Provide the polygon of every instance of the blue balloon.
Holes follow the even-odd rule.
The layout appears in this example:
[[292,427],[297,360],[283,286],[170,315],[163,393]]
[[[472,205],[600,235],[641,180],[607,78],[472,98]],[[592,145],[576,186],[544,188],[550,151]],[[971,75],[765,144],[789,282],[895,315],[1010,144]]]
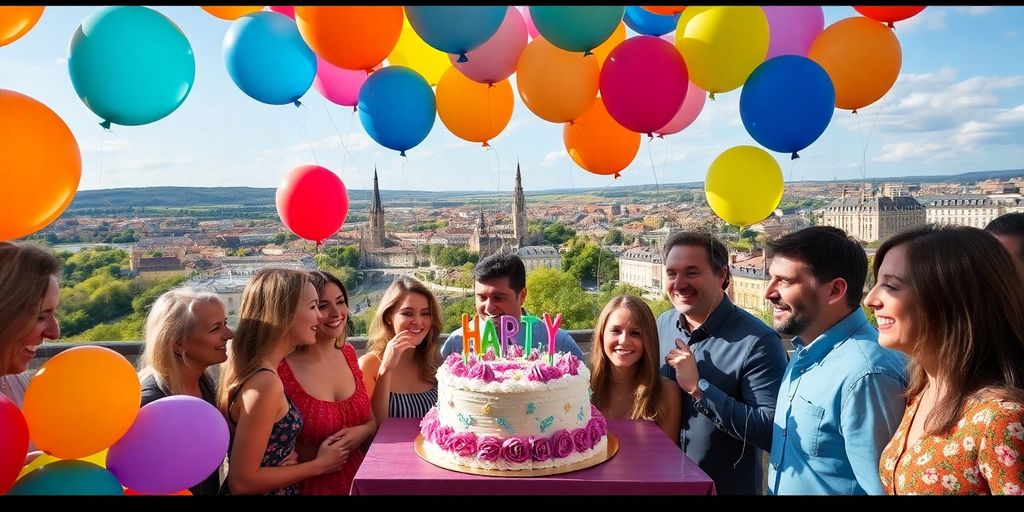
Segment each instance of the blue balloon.
[[384,146],[401,152],[401,156],[405,156],[405,151],[417,145],[424,140],[432,128],[436,115],[436,103],[432,89],[423,77],[409,68],[402,66],[388,66],[372,73],[359,91],[358,109],[362,126],[375,141]]
[[742,88],[739,106],[741,119],[748,133],[761,145],[774,151],[792,153],[792,158],[798,158],[797,152],[809,146],[824,132],[831,120],[835,106],[835,88],[829,76],[821,66],[809,58],[793,55],[783,55],[766,60],[753,71]]
[[410,24],[416,33],[430,46],[443,52],[460,55],[458,62],[467,62],[466,53],[480,46],[495,34],[505,18],[509,6],[405,6],[405,12]]
[[109,128],[111,123],[128,126],[147,124],[167,116],[181,105],[191,90],[195,75],[195,60],[189,41],[176,24],[159,12],[143,6],[115,6],[101,9],[88,16],[77,29],[69,45],[68,67],[73,87],[86,106],[104,120],[103,126]]
[[54,495],[123,495],[123,487],[113,474],[97,465],[84,461],[71,459],[57,461],[43,466],[21,477],[8,492],[9,495],[31,495],[35,496]]
[[233,21],[224,38],[222,50],[229,77],[244,93],[260,102],[275,105],[294,103],[298,106],[298,100],[311,86],[316,75],[317,63],[315,54],[303,40],[294,21],[285,15],[274,12],[262,11],[248,14]]
[[613,34],[624,15],[625,6],[559,6],[539,5],[529,7],[529,13],[539,34],[556,47],[571,52],[589,52],[606,41]]
[[670,15],[658,15],[638,6],[627,6],[623,20],[628,28],[641,35],[661,36],[675,30],[681,13]]

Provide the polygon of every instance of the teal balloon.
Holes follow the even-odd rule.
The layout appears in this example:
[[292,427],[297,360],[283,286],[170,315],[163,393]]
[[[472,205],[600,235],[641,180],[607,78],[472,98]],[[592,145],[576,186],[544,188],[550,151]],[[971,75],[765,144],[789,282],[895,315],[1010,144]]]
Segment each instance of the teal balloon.
[[466,53],[480,46],[495,34],[506,16],[509,6],[405,6],[405,12],[411,26],[420,38],[430,46],[443,52],[460,55],[459,62],[467,62]]
[[433,90],[423,77],[409,68],[402,66],[388,66],[372,73],[359,91],[358,109],[361,123],[368,135],[381,145],[400,152],[405,157],[405,151],[417,145],[424,140],[432,128],[436,115],[436,103]]
[[556,47],[571,52],[588,52],[605,42],[615,31],[625,12],[625,6],[529,6],[529,13],[539,34]]
[[108,128],[111,123],[128,126],[148,124],[169,115],[183,103],[192,88],[195,76],[195,60],[190,43],[178,26],[164,15],[150,8],[139,6],[114,6],[101,9],[86,18],[76,31],[70,43],[68,62],[71,82],[76,92],[88,108],[104,120],[103,125]]
[[265,11],[260,11],[243,16],[233,21],[224,38],[222,50],[229,77],[244,93],[261,102],[274,105],[294,103],[307,92],[316,77],[317,63],[316,56],[302,38],[294,20],[280,13]]
[[53,462],[37,469],[20,478],[8,492],[9,495],[29,495],[34,496],[57,495],[123,495],[123,488],[120,482],[113,474],[97,465],[84,461],[71,459]]

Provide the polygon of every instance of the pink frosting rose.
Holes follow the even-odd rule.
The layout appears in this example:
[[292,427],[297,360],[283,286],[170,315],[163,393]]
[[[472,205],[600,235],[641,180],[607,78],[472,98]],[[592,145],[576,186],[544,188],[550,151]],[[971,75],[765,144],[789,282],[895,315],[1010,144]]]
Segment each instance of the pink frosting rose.
[[469,370],[468,375],[469,378],[482,380],[485,382],[491,382],[496,380],[494,370],[487,364],[482,363],[474,366]]
[[563,374],[577,375],[580,361],[577,357],[570,353],[566,353],[555,365]]
[[484,361],[493,361],[496,359],[496,355],[493,349],[493,347],[488,347],[487,351],[485,353],[481,358]]
[[538,437],[530,436],[528,439],[533,460],[540,462],[548,460],[553,456],[553,450],[551,440],[545,437]]
[[507,354],[505,354],[505,358],[518,358],[523,356],[523,347],[515,344],[509,343],[507,350]]
[[440,423],[437,417],[436,407],[430,409],[420,422],[421,432],[424,439],[433,442],[435,436],[436,430],[440,424]]
[[607,432],[606,428],[597,417],[592,417],[587,424],[586,428],[590,441],[591,446],[595,446]]
[[551,441],[553,445],[554,454],[556,458],[565,458],[572,454],[574,447],[574,442],[571,434],[566,429],[562,429],[555,432],[552,436]]
[[525,462],[531,458],[530,446],[527,440],[519,436],[514,436],[507,439],[502,443],[501,450],[501,456],[509,462],[517,463],[521,463]]
[[444,447],[454,432],[450,426],[445,425],[441,425],[434,431],[433,442],[440,447]]
[[497,461],[501,453],[502,443],[500,439],[494,436],[486,436],[479,440],[477,446],[477,459],[484,462],[493,462]]
[[477,437],[475,433],[467,431],[463,431],[454,434],[450,436],[446,444],[443,448],[464,457],[474,454],[477,450]]
[[572,435],[573,444],[577,452],[583,453],[590,449],[592,446],[589,434],[585,428],[578,428],[573,430]]
[[540,355],[539,350],[535,348],[533,348],[530,353],[527,357],[527,360],[533,361],[539,359]]

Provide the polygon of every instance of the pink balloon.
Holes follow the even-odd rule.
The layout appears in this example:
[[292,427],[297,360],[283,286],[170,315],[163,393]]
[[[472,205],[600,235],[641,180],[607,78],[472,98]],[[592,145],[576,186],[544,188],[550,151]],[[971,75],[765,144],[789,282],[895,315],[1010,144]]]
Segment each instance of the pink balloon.
[[357,105],[359,92],[361,87],[368,77],[368,73],[364,70],[351,70],[337,67],[317,55],[317,69],[313,84],[314,88],[326,99],[338,105],[353,107]]
[[682,56],[674,46],[661,38],[652,36],[634,36],[623,41],[611,51],[600,72],[600,93],[609,114],[622,126],[632,131],[649,134],[666,125],[680,108],[687,93],[688,71]]
[[539,33],[534,24],[530,15],[528,6],[522,6],[521,9],[523,18],[527,28],[528,34],[531,40],[538,37]]
[[269,6],[270,10],[278,13],[283,14],[293,19],[295,18],[294,10],[294,6]]
[[337,175],[323,167],[315,165],[305,165],[297,167],[286,174],[277,188],[276,197],[276,206],[279,217],[287,228],[303,239],[314,241],[320,246],[325,240],[339,231],[344,223],[349,207],[349,202],[346,187]]
[[688,86],[686,94],[682,104],[672,119],[665,126],[653,132],[660,137],[680,132],[694,122],[701,112],[706,100],[707,93],[691,81]]
[[766,60],[780,55],[797,55],[806,57],[814,40],[824,29],[824,18],[822,6],[761,6],[769,21],[770,43]]
[[468,62],[458,62],[459,55],[449,54],[450,61],[463,75],[476,82],[491,84],[502,81],[515,73],[519,58],[528,43],[528,32],[526,24],[522,16],[517,9],[508,9],[505,18],[495,34],[481,45],[473,50],[466,53]]

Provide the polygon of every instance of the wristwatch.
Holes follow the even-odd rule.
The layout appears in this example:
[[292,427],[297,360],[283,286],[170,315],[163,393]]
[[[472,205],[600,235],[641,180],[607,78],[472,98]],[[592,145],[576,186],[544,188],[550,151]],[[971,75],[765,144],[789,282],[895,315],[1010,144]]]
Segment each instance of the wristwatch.
[[692,399],[696,402],[700,400],[703,396],[703,392],[707,390],[709,386],[709,382],[706,379],[702,378],[698,382],[698,388],[696,392],[691,395]]

